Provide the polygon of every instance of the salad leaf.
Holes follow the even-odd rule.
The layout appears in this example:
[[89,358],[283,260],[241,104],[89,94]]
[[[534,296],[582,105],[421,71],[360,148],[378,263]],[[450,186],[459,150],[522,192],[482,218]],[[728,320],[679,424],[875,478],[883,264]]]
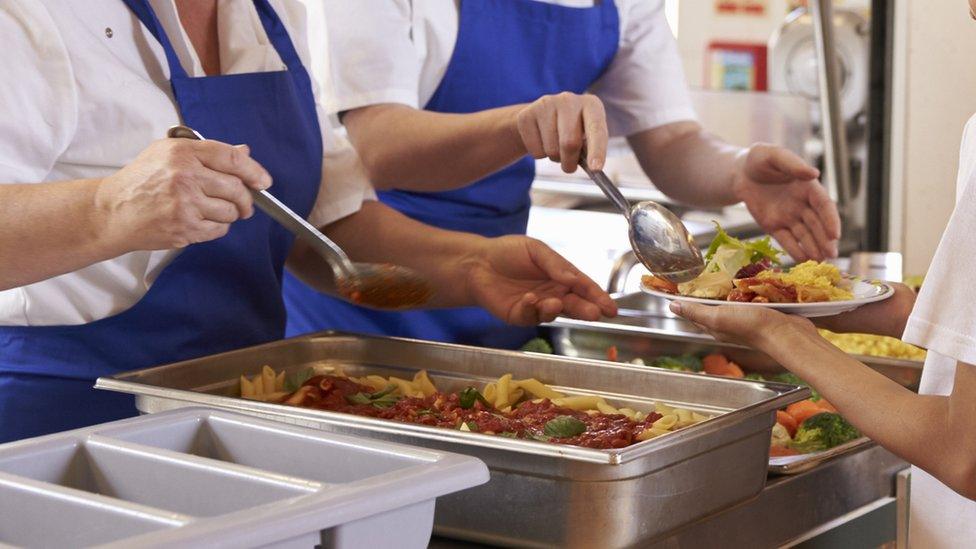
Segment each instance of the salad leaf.
[[706,272],[725,272],[731,275],[735,274],[742,268],[750,264],[760,262],[766,259],[775,264],[780,264],[779,256],[783,253],[773,246],[771,237],[767,236],[760,239],[745,241],[730,236],[721,226],[718,222],[714,222],[717,229],[717,234],[710,245],[705,255],[706,267]]
[[284,384],[284,390],[288,392],[295,392],[309,379],[314,376],[315,372],[313,368],[307,368],[300,371],[285,379]]
[[777,375],[770,379],[772,381],[810,388],[811,394],[810,400],[816,402],[822,399],[822,396],[812,387],[806,382],[791,372],[784,372]]
[[556,438],[566,438],[576,436],[586,431],[586,424],[578,419],[570,416],[559,416],[545,423],[543,432],[546,436]]
[[749,380],[762,381],[766,381],[766,380],[761,374],[755,373],[750,373],[745,376],[744,379]]
[[472,408],[476,402],[480,402],[489,409],[493,409],[494,407],[478,390],[473,387],[468,387],[459,393],[459,404],[461,408],[468,409]]

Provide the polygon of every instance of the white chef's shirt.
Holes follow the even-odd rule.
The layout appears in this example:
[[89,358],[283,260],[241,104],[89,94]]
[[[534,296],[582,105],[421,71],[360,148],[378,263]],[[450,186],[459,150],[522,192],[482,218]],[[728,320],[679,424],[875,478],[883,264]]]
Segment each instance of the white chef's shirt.
[[[379,103],[398,103],[420,109],[433,95],[447,70],[458,35],[459,0],[324,0],[329,56],[324,94],[325,106],[332,114]],[[625,136],[670,123],[696,119],[675,40],[666,20],[663,0],[614,0],[620,15],[620,39],[618,52],[607,71],[589,90],[604,101],[611,136]],[[594,0],[535,0],[577,8],[594,6]]]
[[[110,176],[152,142],[165,136],[167,128],[181,122],[169,82],[168,67],[160,44],[120,0],[2,0],[0,10],[0,183],[29,183]],[[124,311],[139,301],[178,250],[132,253],[24,287],[0,292],[0,325],[50,325],[86,323]],[[374,195],[354,149],[330,128],[327,113],[318,108],[325,149],[322,188],[309,220],[320,226],[358,211],[362,202]],[[218,19],[221,61],[226,74],[285,70],[284,65],[266,35],[251,0],[220,0]],[[179,21],[173,0],[149,0],[190,76],[204,76],[202,67]],[[305,7],[296,0],[271,0],[306,66],[308,58]]]
[[[976,292],[972,284],[972,274],[976,272],[976,134],[976,115],[967,124],[961,149],[955,208],[938,248],[903,337],[905,341],[929,349],[920,386],[921,394],[949,395],[953,390],[956,361],[976,365]],[[959,495],[924,471],[913,466],[911,491],[910,546],[921,548],[967,548],[976,546],[976,502]]]

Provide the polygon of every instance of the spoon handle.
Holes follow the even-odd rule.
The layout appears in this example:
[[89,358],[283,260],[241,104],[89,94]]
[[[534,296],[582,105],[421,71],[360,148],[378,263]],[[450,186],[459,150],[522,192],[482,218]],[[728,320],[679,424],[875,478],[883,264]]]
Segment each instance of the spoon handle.
[[591,170],[587,165],[585,150],[581,155],[579,163],[582,168],[591,179],[603,192],[607,197],[620,211],[629,221],[631,215],[631,206],[629,202],[623,195],[617,187],[602,170]]
[[[306,242],[330,264],[337,278],[344,278],[353,274],[355,269],[345,252],[334,242],[266,190],[257,190],[249,188],[255,205],[297,237]],[[191,128],[184,126],[173,126],[167,131],[167,136],[171,138],[184,138],[200,140],[206,140],[203,136]]]

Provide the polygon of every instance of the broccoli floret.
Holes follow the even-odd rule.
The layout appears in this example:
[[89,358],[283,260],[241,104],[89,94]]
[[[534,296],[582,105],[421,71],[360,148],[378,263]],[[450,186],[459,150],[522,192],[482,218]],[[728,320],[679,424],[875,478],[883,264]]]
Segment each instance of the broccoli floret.
[[549,354],[553,354],[553,349],[550,343],[544,339],[536,337],[530,340],[523,345],[520,350],[524,352],[531,352]]
[[697,372],[702,370],[702,364],[701,359],[693,355],[682,355],[678,356],[666,356],[660,357],[652,361],[648,366],[676,371],[689,372]]
[[822,399],[822,397],[817,390],[812,387],[806,382],[791,372],[786,372],[775,375],[771,380],[777,382],[805,387],[809,388],[811,392],[810,400],[816,402]]
[[765,381],[767,380],[760,374],[756,373],[751,373],[746,375],[744,379],[748,380]]
[[837,413],[825,412],[813,416],[804,421],[799,427],[791,445],[793,449],[803,453],[808,453],[826,450],[856,439],[861,437],[861,433]]

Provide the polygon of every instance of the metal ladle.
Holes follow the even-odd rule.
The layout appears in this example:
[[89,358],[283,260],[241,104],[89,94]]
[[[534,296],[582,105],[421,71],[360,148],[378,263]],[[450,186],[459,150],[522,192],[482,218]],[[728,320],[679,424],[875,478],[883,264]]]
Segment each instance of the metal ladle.
[[[352,262],[338,245],[267,191],[250,189],[255,205],[299,238],[303,240],[325,259],[332,269],[337,291],[345,298],[355,303],[381,309],[402,309],[418,306],[428,301],[432,294],[428,281],[418,273],[405,267],[393,265]],[[201,134],[186,126],[172,126],[167,133],[167,137],[206,140]]]
[[590,170],[586,162],[585,151],[580,158],[580,166],[627,219],[629,224],[629,238],[636,256],[649,271],[656,276],[676,284],[694,279],[704,270],[704,263],[700,249],[683,223],[673,212],[653,201],[643,201],[632,206],[616,186],[602,170]]

